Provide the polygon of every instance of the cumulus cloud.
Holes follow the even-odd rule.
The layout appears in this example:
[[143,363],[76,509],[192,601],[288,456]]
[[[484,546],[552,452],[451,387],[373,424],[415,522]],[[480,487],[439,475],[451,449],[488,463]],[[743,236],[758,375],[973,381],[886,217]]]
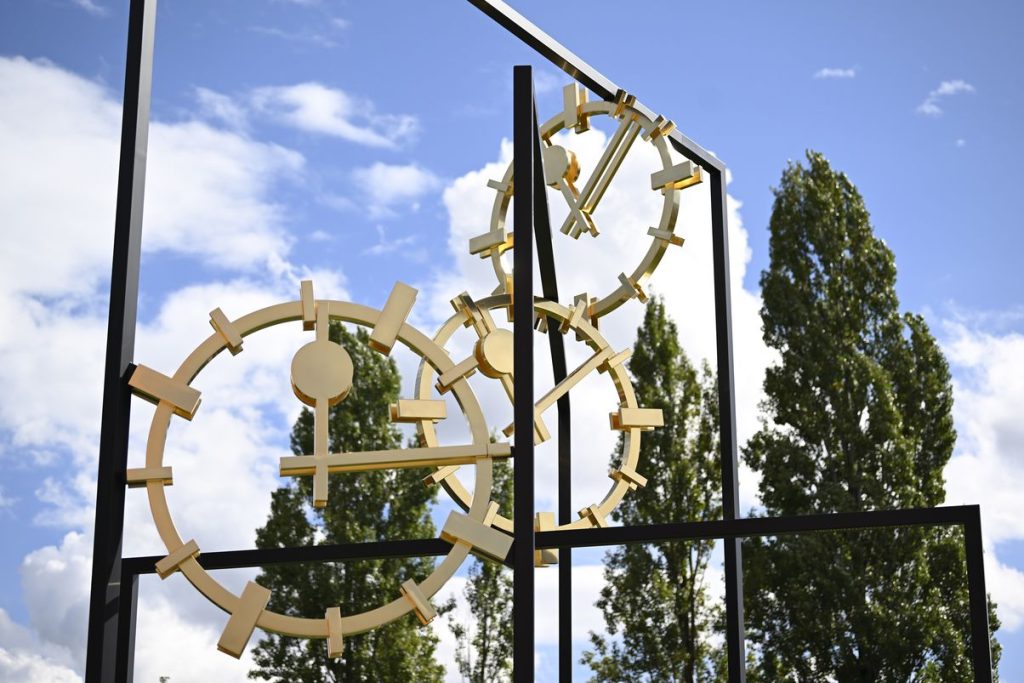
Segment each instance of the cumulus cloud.
[[857,71],[855,67],[846,68],[824,67],[814,73],[813,78],[818,79],[851,79],[856,77]]
[[921,114],[935,117],[939,116],[943,113],[943,109],[939,105],[941,100],[960,94],[976,92],[974,86],[964,80],[956,79],[957,80],[942,81],[937,88],[931,91],[922,103],[918,106],[916,111]]
[[1024,481],[1024,425],[1020,420],[1019,407],[1024,401],[1024,336],[1018,332],[993,332],[971,320],[956,319],[943,322],[943,345],[954,375],[954,415],[958,436],[957,448],[945,471],[948,504],[981,504],[986,551],[986,570],[989,589],[998,605],[999,616],[1008,631],[1016,631],[1024,622],[1024,573],[1001,562],[998,556],[1001,543],[1024,540],[1024,523],[1021,519],[1019,482]]
[[256,110],[285,125],[310,133],[325,135],[376,148],[395,149],[414,138],[420,129],[417,117],[406,114],[379,114],[369,100],[355,97],[340,89],[332,88],[315,81],[288,86],[270,86],[258,88],[252,92],[251,101]]
[[[29,453],[42,470],[59,457],[64,464],[43,479],[35,495],[44,507],[36,521],[67,530],[60,542],[36,549],[24,558],[20,572],[30,628],[14,624],[0,612],[0,679],[18,681],[75,681],[83,665],[92,540],[91,531],[105,327],[105,276],[109,273],[120,107],[103,87],[45,62],[3,57],[0,62],[0,214],[19,239],[0,254],[0,312],[10,324],[0,327],[0,382],[20,400],[0,403],[0,457]],[[281,208],[269,199],[272,188],[302,172],[301,155],[193,120],[151,124],[144,253],[171,252],[194,263],[218,266],[221,279],[173,289],[159,301],[144,301],[135,358],[167,374],[209,333],[208,310],[219,305],[231,318],[275,302],[297,298],[297,279],[313,276],[319,297],[346,298],[344,279],[336,272],[311,272],[289,261],[290,238]],[[195,381],[204,394],[204,408],[192,423],[173,425],[166,456],[177,477],[167,495],[182,533],[200,538],[205,549],[251,547],[277,483],[276,461],[287,449],[286,432],[299,409],[287,382],[290,354],[307,336],[296,325],[264,331],[246,340],[242,355],[217,357]],[[140,616],[138,675],[149,681],[172,670],[199,680],[237,679],[247,666],[217,653],[214,647],[225,616],[198,596],[180,576],[161,584],[160,598]],[[149,519],[145,497],[128,494],[125,554],[165,553]],[[137,401],[133,413],[130,464],[141,466],[150,407]],[[203,643],[183,659],[170,644]],[[247,576],[236,572],[224,579],[237,592]]]
[[377,162],[370,166],[356,169],[352,173],[353,182],[366,201],[359,204],[366,207],[371,217],[380,218],[393,216],[401,208],[412,211],[419,210],[419,200],[425,195],[438,189],[442,182],[434,173],[415,164],[396,165]]
[[71,0],[71,3],[76,6],[95,16],[102,16],[106,15],[108,11],[107,8],[98,4],[92,0]]

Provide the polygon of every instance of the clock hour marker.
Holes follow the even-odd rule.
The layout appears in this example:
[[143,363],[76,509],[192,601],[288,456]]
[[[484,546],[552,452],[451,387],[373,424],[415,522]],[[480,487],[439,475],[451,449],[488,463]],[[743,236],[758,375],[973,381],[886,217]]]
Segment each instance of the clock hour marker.
[[257,622],[270,600],[271,592],[266,588],[250,580],[246,585],[230,618],[217,644],[218,650],[236,658],[240,658],[256,626]]
[[144,365],[137,365],[133,371],[128,383],[135,394],[146,400],[155,404],[165,401],[172,406],[174,413],[188,420],[192,419],[200,404],[200,392],[185,383],[162,374]]
[[388,298],[369,339],[370,348],[388,356],[397,338],[401,327],[410,313],[417,295],[417,290],[401,282],[396,282]]
[[232,355],[237,355],[242,349],[243,340],[237,329],[219,307],[210,312],[210,323],[213,328],[223,339],[228,349]]
[[180,565],[187,560],[196,557],[201,553],[198,545],[195,540],[190,540],[181,546],[156,563],[155,568],[157,573],[161,579],[165,579],[179,569]]
[[343,652],[343,639],[340,607],[329,607],[325,613],[325,619],[327,626],[328,636],[327,640],[328,654],[328,658],[338,658],[342,656]]
[[472,519],[468,515],[453,511],[449,515],[441,533],[441,538],[452,543],[464,543],[471,546],[474,552],[499,561],[503,561],[507,555],[513,541],[512,537],[488,525],[483,524]]
[[701,182],[700,169],[689,160],[685,160],[668,168],[657,171],[651,174],[651,190],[683,189]]
[[300,295],[303,326],[304,331],[310,331],[314,329],[316,321],[315,303],[313,289],[313,284],[311,280],[303,280],[300,284]]
[[131,468],[126,470],[125,477],[128,488],[140,488],[144,487],[151,482],[156,482],[166,486],[172,485],[173,481],[172,468],[168,466],[158,467]]

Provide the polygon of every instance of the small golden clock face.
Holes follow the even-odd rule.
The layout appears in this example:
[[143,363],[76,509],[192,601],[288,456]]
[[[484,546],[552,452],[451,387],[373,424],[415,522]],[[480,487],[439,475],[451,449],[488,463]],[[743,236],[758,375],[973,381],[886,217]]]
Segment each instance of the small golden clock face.
[[[580,510],[578,521],[555,527],[553,513],[538,513],[536,525],[539,530],[600,527],[607,525],[607,517],[628,492],[646,484],[646,478],[637,473],[642,432],[662,425],[661,410],[639,407],[624,363],[632,352],[628,349],[616,352],[586,317],[586,303],[580,300],[571,308],[546,300],[536,299],[534,324],[539,331],[549,334],[575,335],[577,341],[589,347],[591,355],[535,403],[534,440],[538,444],[551,438],[544,417],[558,400],[593,372],[607,375],[614,386],[618,400],[609,413],[609,428],[624,435],[618,466],[610,473],[611,487],[603,499]],[[490,311],[511,310],[511,297],[506,294],[493,295],[476,302],[465,292],[451,302],[457,311],[440,329],[432,341],[439,346],[447,347],[455,332],[463,327],[472,327],[477,338],[472,353],[464,360],[455,363],[448,372],[439,373],[427,363],[421,363],[416,383],[416,398],[429,401],[438,394],[445,394],[478,370],[485,376],[499,381],[510,403],[514,401],[511,332],[496,325]],[[475,499],[458,478],[458,465],[439,466],[425,481],[429,484],[440,484],[462,508],[471,509]],[[428,447],[436,446],[438,439],[434,419],[415,420],[422,445]],[[493,527],[512,533],[513,522],[500,514],[493,519]],[[511,423],[502,430],[506,437],[514,435]]]
[[[370,328],[369,346],[387,356],[397,342],[405,345],[438,375],[452,372],[454,365],[443,348],[405,322],[415,301],[416,290],[398,282],[381,311],[349,302],[314,299],[311,281],[302,282],[299,300],[264,308],[231,321],[219,308],[210,313],[214,332],[191,353],[173,375],[167,376],[140,364],[128,381],[134,393],[157,405],[148,437],[145,466],[126,471],[126,485],[146,489],[155,525],[168,553],[155,567],[162,579],[180,571],[202,595],[231,615],[217,646],[223,651],[239,658],[255,628],[285,635],[327,639],[330,657],[342,654],[342,636],[361,633],[413,612],[424,625],[436,614],[429,599],[451,578],[470,552],[502,560],[510,549],[512,537],[491,526],[498,506],[490,500],[493,459],[511,455],[509,445],[491,443],[489,430],[473,391],[463,378],[450,385],[469,427],[470,443],[452,446],[434,446],[366,452],[329,453],[328,408],[345,400],[358,369],[344,348],[328,339],[329,321],[336,320]],[[431,468],[475,464],[475,488],[480,494],[462,513],[452,512],[440,535],[453,546],[424,582],[407,581],[392,602],[362,613],[347,614],[344,605],[326,605],[323,619],[301,618],[266,610],[271,591],[250,581],[240,595],[235,595],[205,571],[199,561],[200,547],[196,539],[184,541],[173,521],[163,489],[174,482],[171,466],[163,461],[169,423],[174,414],[190,421],[200,406],[200,393],[192,384],[206,364],[225,349],[240,354],[245,336],[272,326],[299,323],[315,337],[296,351],[291,366],[291,385],[297,398],[314,409],[314,453],[280,458],[281,476],[313,476],[313,506],[344,505],[344,501],[328,501],[327,480],[331,473],[386,468]],[[446,418],[443,401],[401,400],[389,408],[396,421]]]
[[[670,245],[682,245],[683,239],[675,232],[680,203],[680,191],[701,182],[700,168],[689,161],[675,162],[671,155],[667,135],[676,126],[660,116],[652,120],[635,108],[635,98],[620,92],[617,102],[587,102],[586,90],[574,84],[564,89],[564,108],[541,126],[542,151],[546,184],[560,192],[568,209],[566,216],[558,231],[574,239],[598,239],[603,230],[615,230],[617,226],[604,224],[599,210],[601,201],[631,148],[638,139],[655,147],[660,164],[651,170],[650,190],[661,194],[663,198],[659,222],[637,237],[650,239],[651,243],[641,262],[630,270],[620,273],[608,292],[593,298],[587,298],[589,319],[594,322],[632,298],[647,301],[646,285]],[[470,240],[469,252],[491,261],[497,280],[496,293],[510,293],[511,275],[501,257],[507,251],[514,248],[514,233],[506,231],[507,214],[514,191],[513,167],[511,163],[502,178],[487,183],[496,194],[492,210],[489,231]],[[616,126],[598,162],[587,173],[587,181],[580,186],[581,166],[572,148],[572,136],[588,131],[594,117],[608,117]],[[570,138],[565,146],[552,143],[555,133],[570,131]]]

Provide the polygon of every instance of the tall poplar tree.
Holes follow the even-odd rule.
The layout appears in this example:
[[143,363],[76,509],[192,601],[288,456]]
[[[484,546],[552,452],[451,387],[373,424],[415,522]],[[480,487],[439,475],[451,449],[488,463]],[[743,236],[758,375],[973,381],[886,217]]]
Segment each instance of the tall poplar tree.
[[[331,474],[329,478],[329,502],[325,509],[311,507],[312,478],[301,477],[274,491],[268,523],[257,531],[257,548],[363,542],[436,536],[429,508],[435,494],[424,487],[420,470],[400,469]],[[443,681],[444,668],[433,659],[437,640],[430,629],[421,628],[413,615],[409,615],[364,634],[345,637],[343,657],[329,660],[325,642],[268,635],[254,649],[255,668],[249,678],[286,682]],[[399,586],[409,578],[422,582],[433,568],[434,558],[273,565],[264,567],[256,581],[273,592],[268,608],[298,617],[323,618],[326,607],[339,605],[344,615],[378,607],[400,596]],[[330,410],[330,451],[343,452],[399,448],[402,440],[390,421],[388,405],[399,397],[400,379],[394,361],[368,349],[366,331],[360,327],[354,335],[338,323],[331,323],[330,340],[341,344],[351,356],[355,370],[352,389],[346,399]],[[313,413],[304,409],[294,426],[291,438],[292,451],[297,454],[313,453]]]
[[[770,220],[770,266],[761,274],[763,334],[766,344],[777,351],[782,361],[768,369],[765,380],[764,425],[745,448],[744,461],[761,475],[760,494],[767,516],[932,506],[944,502],[943,468],[952,454],[956,437],[951,412],[953,399],[947,362],[922,317],[899,311],[894,254],[873,232],[863,199],[846,175],[833,170],[821,154],[808,152],[806,166],[794,162],[783,172]],[[766,681],[973,681],[969,660],[969,624],[963,539],[957,529],[906,527],[893,529],[790,536],[746,541],[744,553],[748,631]]]
[[[593,681],[658,681],[691,683],[716,680],[715,652],[708,639],[719,613],[708,601],[707,569],[713,547],[712,541],[624,545],[605,554],[605,586],[597,603],[603,614],[610,637],[591,633],[592,651],[585,652],[583,660],[594,671]],[[663,410],[665,426],[643,434],[640,469],[648,478],[648,485],[629,494],[611,515],[624,526],[668,522],[715,520],[721,518],[717,391],[712,371],[705,365],[699,376],[679,343],[677,327],[667,314],[662,299],[653,296],[648,303],[629,364],[639,405]],[[617,466],[618,450],[612,457],[612,466]]]

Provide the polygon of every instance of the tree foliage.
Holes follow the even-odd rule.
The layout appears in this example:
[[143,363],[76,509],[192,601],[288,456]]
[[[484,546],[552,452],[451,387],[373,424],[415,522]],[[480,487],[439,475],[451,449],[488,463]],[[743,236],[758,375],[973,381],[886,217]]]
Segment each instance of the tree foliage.
[[[456,665],[464,680],[474,683],[497,683],[511,680],[513,631],[512,626],[512,608],[513,584],[511,571],[500,563],[484,559],[475,559],[469,569],[464,594],[472,619],[466,623],[453,620],[449,624],[457,643]],[[501,509],[511,510],[513,478],[511,469],[506,462],[495,461],[492,500],[498,502]]]
[[[402,469],[330,474],[328,507],[320,509],[311,508],[312,478],[301,477],[273,492],[269,521],[257,531],[257,548],[268,548],[432,537],[437,534],[428,512],[434,494],[423,486],[419,470]],[[345,636],[343,657],[329,660],[324,642],[267,635],[254,649],[255,666],[249,678],[304,683],[374,681],[442,681],[444,670],[433,658],[437,640],[430,629],[421,629],[411,614],[362,635]],[[410,578],[422,582],[435,565],[431,558],[278,565],[264,567],[256,581],[272,591],[269,609],[296,616],[323,618],[326,607],[339,605],[343,614],[353,614],[385,604],[400,596],[399,585]],[[330,410],[330,452],[389,449],[400,447],[400,435],[391,424],[387,405],[397,399],[401,382],[394,361],[368,349],[366,330],[351,333],[338,323],[331,323],[330,338],[349,352],[355,369],[353,387],[345,400]],[[291,443],[294,454],[313,453],[313,415],[304,409],[293,428]]]
[[[807,153],[807,167],[792,163],[783,173],[770,220],[770,266],[761,274],[763,334],[766,344],[777,351],[781,361],[766,372],[763,426],[745,448],[744,461],[761,475],[760,494],[767,516],[931,506],[944,502],[943,468],[951,455],[956,437],[951,413],[953,400],[948,365],[922,316],[901,313],[895,289],[896,267],[892,252],[874,233],[861,195],[846,176],[833,170],[821,154]],[[771,681],[973,681],[968,657],[969,635],[964,551],[961,533],[947,528],[907,528],[794,536],[745,542],[746,596],[749,635],[756,645],[762,675]]]
[[[592,651],[585,652],[583,662],[592,667],[595,681],[715,681],[714,650],[708,640],[719,612],[709,604],[706,574],[714,542],[624,545],[606,554],[605,581],[597,606],[602,610],[610,637],[591,633]],[[721,517],[717,393],[715,378],[706,364],[699,376],[679,343],[676,325],[668,316],[661,298],[651,297],[629,364],[639,405],[663,410],[665,426],[643,435],[641,467],[649,481],[647,486],[629,494],[611,515],[624,526],[668,522],[713,520]],[[618,466],[618,451],[612,456],[612,467]]]

